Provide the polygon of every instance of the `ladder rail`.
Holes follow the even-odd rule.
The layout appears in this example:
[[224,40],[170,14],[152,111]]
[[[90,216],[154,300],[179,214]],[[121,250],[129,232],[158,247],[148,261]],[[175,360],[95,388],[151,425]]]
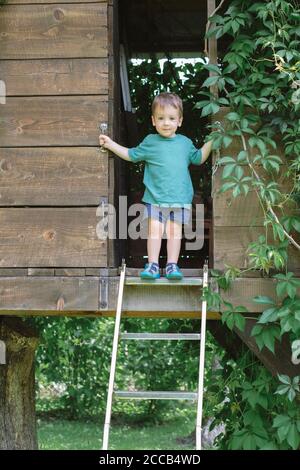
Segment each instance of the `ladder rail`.
[[[196,425],[196,450],[201,450],[202,425],[203,405],[203,395],[204,381],[205,359],[205,352],[206,330],[206,322],[207,306],[207,302],[205,299],[202,303],[201,326],[200,356],[199,359],[199,369],[198,392],[197,410]],[[203,288],[206,288],[208,285],[208,266],[206,263],[203,268]]]
[[[202,303],[201,326],[201,334],[148,334],[143,333],[137,334],[124,333],[120,336],[124,339],[138,339],[142,340],[153,339],[189,339],[196,339],[200,340],[199,370],[198,385],[197,393],[189,392],[155,392],[145,391],[131,392],[132,398],[143,399],[175,399],[188,399],[197,400],[196,435],[196,450],[201,450],[202,424],[203,406],[205,354],[206,327],[207,305],[207,301],[203,299]],[[123,262],[120,277],[116,314],[115,323],[112,352],[106,410],[104,426],[102,450],[108,450],[108,444],[111,418],[113,395],[119,396],[120,398],[129,396],[129,392],[118,391],[114,391],[115,374],[119,340],[123,298],[125,281],[126,267],[125,262]],[[202,284],[204,290],[208,285],[208,263],[207,260],[203,267],[203,279]]]
[[120,330],[120,325],[122,309],[123,296],[125,280],[126,265],[123,262],[120,277],[119,289],[118,294],[116,315],[114,333],[112,353],[110,372],[107,400],[106,412],[105,419],[103,437],[103,441],[102,450],[108,450],[108,443],[110,426],[112,406],[112,401],[113,397],[115,376],[116,366],[116,362],[118,349],[118,345]]

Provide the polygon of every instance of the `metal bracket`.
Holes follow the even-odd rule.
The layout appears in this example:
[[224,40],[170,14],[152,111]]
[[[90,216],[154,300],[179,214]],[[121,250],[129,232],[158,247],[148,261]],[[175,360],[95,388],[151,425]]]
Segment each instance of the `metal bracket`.
[[100,310],[108,310],[108,277],[100,277],[99,284],[99,306]]
[[6,363],[6,345],[4,341],[0,340],[0,364],[5,365]]

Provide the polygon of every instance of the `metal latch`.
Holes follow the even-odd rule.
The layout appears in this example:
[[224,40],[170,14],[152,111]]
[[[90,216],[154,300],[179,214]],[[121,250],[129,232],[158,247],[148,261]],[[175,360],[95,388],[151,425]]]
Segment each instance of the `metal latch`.
[[99,308],[102,310],[107,310],[108,308],[108,277],[100,277],[99,284]]
[[5,363],[6,365],[6,345],[4,341],[0,340],[0,364],[4,365]]

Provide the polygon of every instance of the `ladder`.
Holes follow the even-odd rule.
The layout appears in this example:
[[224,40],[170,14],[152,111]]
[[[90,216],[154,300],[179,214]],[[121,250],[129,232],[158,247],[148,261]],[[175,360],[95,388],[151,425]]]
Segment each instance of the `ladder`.
[[[117,304],[114,333],[109,382],[108,388],[106,412],[104,426],[102,450],[108,450],[108,446],[111,416],[113,397],[136,399],[163,399],[186,400],[197,401],[196,436],[196,450],[201,450],[202,419],[203,407],[204,366],[205,360],[205,343],[207,302],[203,299],[202,304],[201,327],[201,334],[167,333],[126,333],[120,334],[120,329],[124,288],[125,282],[126,266],[123,260],[120,276]],[[198,387],[197,392],[173,391],[118,391],[114,390],[115,375],[119,338],[126,340],[196,340],[200,341],[199,372]],[[201,283],[203,288],[207,287],[208,283],[208,262],[206,259],[203,269],[203,278]],[[174,281],[168,281],[171,286],[175,286]],[[165,279],[153,281],[159,283]],[[147,281],[152,285],[153,280]]]

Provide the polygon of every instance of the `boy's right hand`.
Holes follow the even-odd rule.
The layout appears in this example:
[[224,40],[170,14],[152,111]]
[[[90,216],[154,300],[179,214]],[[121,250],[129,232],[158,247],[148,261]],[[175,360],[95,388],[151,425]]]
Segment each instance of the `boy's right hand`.
[[109,136],[102,134],[100,134],[99,137],[99,143],[101,147],[107,148],[112,141],[112,140]]

